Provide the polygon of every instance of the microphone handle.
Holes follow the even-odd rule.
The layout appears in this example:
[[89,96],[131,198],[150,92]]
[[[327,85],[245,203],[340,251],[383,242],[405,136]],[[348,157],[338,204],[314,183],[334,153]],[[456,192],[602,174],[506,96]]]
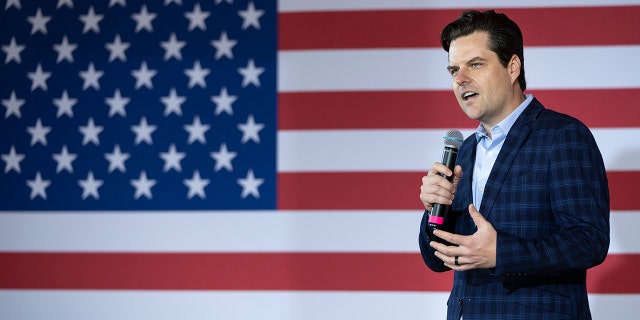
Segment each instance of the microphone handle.
[[[444,223],[444,220],[449,211],[450,206],[437,203],[433,205],[429,218],[428,225],[433,228],[436,228]],[[442,163],[446,166],[453,172],[455,165],[458,152],[458,149],[447,146],[445,146],[442,157]],[[439,174],[445,178],[450,182],[451,182],[453,178],[453,173],[450,177],[443,174]]]

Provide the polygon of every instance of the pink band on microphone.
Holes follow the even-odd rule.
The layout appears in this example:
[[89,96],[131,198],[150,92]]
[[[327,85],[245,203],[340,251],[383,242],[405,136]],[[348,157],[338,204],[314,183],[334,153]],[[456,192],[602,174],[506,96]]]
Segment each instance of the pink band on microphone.
[[429,216],[428,222],[431,223],[437,224],[438,225],[442,225],[444,222],[444,217],[433,216]]

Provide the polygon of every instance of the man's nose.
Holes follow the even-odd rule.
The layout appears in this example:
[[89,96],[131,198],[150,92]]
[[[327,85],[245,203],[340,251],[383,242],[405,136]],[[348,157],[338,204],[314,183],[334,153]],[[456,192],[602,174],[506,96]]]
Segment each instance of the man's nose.
[[469,77],[468,76],[464,70],[458,70],[454,78],[455,83],[460,86],[468,82],[469,81]]

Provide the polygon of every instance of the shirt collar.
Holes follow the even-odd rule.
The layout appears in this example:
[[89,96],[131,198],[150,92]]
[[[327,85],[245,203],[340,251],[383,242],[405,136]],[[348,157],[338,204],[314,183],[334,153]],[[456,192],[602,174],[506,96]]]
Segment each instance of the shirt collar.
[[[513,111],[504,119],[493,127],[490,129],[494,131],[494,128],[499,128],[504,134],[506,136],[513,125],[522,112],[523,112],[533,99],[533,94],[525,94],[525,100]],[[488,137],[487,132],[484,127],[480,124],[475,132],[476,140],[479,141],[484,137]]]

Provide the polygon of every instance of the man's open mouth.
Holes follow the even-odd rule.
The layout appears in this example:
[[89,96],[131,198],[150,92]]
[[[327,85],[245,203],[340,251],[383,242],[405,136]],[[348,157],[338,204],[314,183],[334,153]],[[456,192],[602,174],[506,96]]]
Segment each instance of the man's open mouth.
[[478,95],[478,93],[470,91],[468,92],[466,92],[462,94],[463,101],[464,99],[465,101],[474,96]]

